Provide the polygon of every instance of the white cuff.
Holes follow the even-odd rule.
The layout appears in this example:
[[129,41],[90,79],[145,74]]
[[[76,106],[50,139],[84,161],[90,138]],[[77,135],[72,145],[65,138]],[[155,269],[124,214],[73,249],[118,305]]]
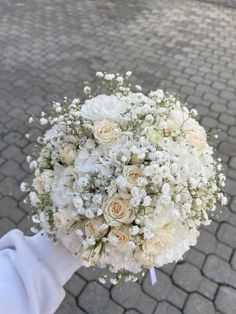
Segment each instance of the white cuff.
[[37,234],[31,237],[25,237],[27,242],[33,250],[41,262],[46,265],[55,276],[59,283],[63,285],[68,281],[76,270],[82,266],[82,265],[78,257],[76,257],[60,243],[54,243],[46,237],[45,231],[42,231]]

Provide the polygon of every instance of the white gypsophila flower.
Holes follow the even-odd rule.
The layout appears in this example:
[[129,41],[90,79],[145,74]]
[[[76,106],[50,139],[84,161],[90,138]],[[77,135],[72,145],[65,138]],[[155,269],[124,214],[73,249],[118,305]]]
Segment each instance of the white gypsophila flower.
[[108,81],[110,81],[114,79],[115,77],[115,75],[113,74],[105,74],[104,79]]
[[27,163],[30,163],[32,161],[32,157],[31,156],[27,156],[26,159]]
[[119,76],[119,78],[118,76],[116,80],[120,83],[123,83],[123,77]]
[[85,86],[84,89],[84,93],[87,95],[91,93],[91,88],[89,86]]
[[36,193],[34,192],[30,192],[29,196],[31,205],[33,206],[37,206],[40,201]]
[[139,85],[135,85],[136,90],[141,91],[142,89],[143,88]]
[[22,182],[20,186],[20,190],[23,192],[26,192],[27,191],[29,187],[27,183],[26,182]]
[[96,77],[101,78],[105,75],[101,72],[96,72]]
[[130,228],[130,234],[133,235],[137,235],[139,232],[139,227],[138,226],[134,226]]
[[162,101],[164,97],[164,93],[163,90],[159,89],[155,91],[151,91],[149,94],[150,97],[155,98],[155,99],[157,102],[161,102]]
[[37,162],[34,160],[32,160],[29,165],[30,169],[33,169],[31,170],[36,169],[37,165]]
[[100,277],[99,279],[98,277],[99,282],[105,285],[106,284],[106,280],[104,278]]
[[48,119],[44,118],[41,118],[40,121],[41,126],[42,125],[46,125],[48,123]]
[[81,114],[83,118],[89,119],[93,121],[98,121],[102,120],[107,119],[115,120],[116,121],[120,119],[120,114],[126,110],[127,108],[127,104],[123,101],[119,100],[116,96],[112,95],[110,96],[104,95],[100,95],[93,98],[86,100],[81,110]]

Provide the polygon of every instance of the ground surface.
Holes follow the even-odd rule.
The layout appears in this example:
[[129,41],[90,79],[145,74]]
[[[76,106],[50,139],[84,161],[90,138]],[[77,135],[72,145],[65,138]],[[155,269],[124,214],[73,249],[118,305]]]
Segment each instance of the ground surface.
[[[141,286],[137,284],[126,284],[117,287],[103,286],[97,282],[99,270],[81,269],[66,286],[68,293],[57,314],[79,313],[100,314],[138,313],[151,314],[211,314],[215,313],[232,314],[236,311],[236,121],[236,0],[209,0],[210,4],[204,1],[172,0],[132,0],[126,1],[92,0],[2,0],[0,4],[0,202],[0,235],[16,226],[29,235],[30,223],[27,219],[27,210],[22,203],[22,196],[18,188],[21,180],[30,177],[24,159],[31,151],[34,140],[27,140],[24,136],[28,131],[27,117],[38,112],[54,99],[60,100],[65,95],[72,97],[78,94],[82,81],[92,78],[96,70],[117,71],[132,70],[135,74],[135,78],[149,88],[160,86],[168,90],[178,92],[183,100],[187,100],[191,106],[199,110],[202,124],[209,129],[221,128],[220,143],[216,143],[217,150],[224,162],[228,180],[226,189],[229,195],[229,205],[223,208],[223,214],[216,218],[210,226],[202,230],[197,246],[186,255],[183,263],[168,266],[158,270],[158,284],[151,288],[148,275]],[[41,131],[35,131],[35,136]]]

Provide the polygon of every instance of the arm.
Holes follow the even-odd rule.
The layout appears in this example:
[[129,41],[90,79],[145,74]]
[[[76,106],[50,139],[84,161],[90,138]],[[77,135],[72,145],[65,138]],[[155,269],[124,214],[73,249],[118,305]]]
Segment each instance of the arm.
[[75,257],[61,244],[55,245],[47,239],[43,231],[32,237],[25,237],[22,232],[18,230],[13,230],[0,239],[0,306],[2,313],[15,314],[50,314],[54,313],[62,301],[65,295],[63,286],[72,275],[81,265],[79,259]]

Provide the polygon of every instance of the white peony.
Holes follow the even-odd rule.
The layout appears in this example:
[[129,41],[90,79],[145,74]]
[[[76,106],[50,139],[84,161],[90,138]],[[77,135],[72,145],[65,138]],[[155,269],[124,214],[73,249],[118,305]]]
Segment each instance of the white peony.
[[104,95],[100,95],[90,99],[86,100],[81,110],[81,116],[84,118],[89,119],[93,121],[98,121],[106,119],[116,120],[117,122],[120,118],[120,114],[126,111],[127,107],[127,106],[126,102],[119,100],[116,96],[112,95],[110,96]]

